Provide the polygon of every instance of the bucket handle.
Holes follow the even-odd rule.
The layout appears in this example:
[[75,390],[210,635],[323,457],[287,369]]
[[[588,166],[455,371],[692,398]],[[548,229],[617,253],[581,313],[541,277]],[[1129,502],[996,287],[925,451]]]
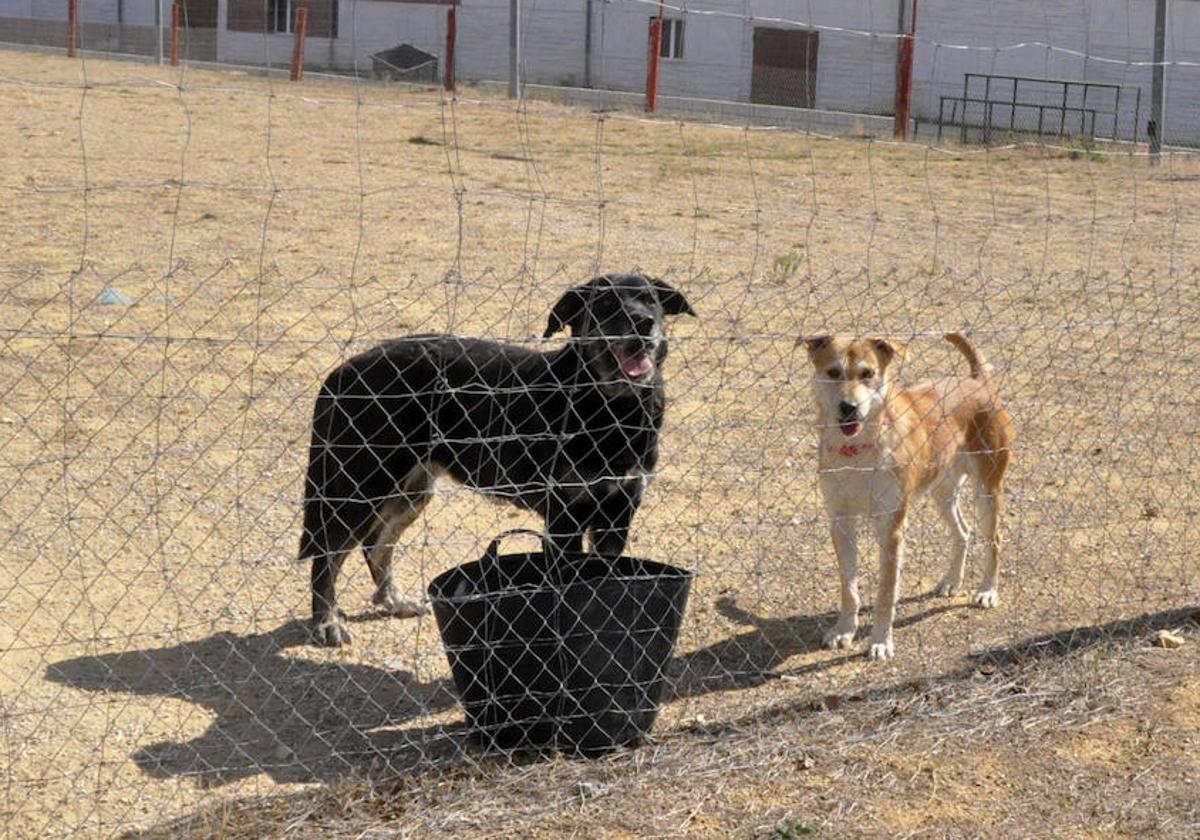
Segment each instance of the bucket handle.
[[[557,556],[549,536],[545,531],[538,531],[527,528],[513,528],[500,533],[490,543],[480,561],[484,580],[492,579],[498,582],[499,576],[499,557],[500,543],[508,537],[520,535],[536,536],[540,541],[549,579],[557,586],[563,586],[569,578],[564,577],[565,571],[570,568],[571,562],[566,560],[566,556]],[[588,558],[595,555],[585,552],[580,557]]]
[[549,555],[550,551],[550,544],[547,535],[543,532],[527,528],[513,528],[505,531],[497,535],[490,543],[483,556],[482,560],[493,565],[498,562],[499,550],[500,543],[507,538],[518,535],[527,535],[537,537],[541,543],[543,552]]
[[486,586],[493,588],[502,588],[500,577],[499,555],[500,545],[502,541],[512,536],[525,535],[537,537],[541,544],[544,556],[549,559],[551,546],[548,536],[543,532],[525,528],[513,528],[505,531],[495,536],[486,549],[480,561],[482,573],[482,578]]

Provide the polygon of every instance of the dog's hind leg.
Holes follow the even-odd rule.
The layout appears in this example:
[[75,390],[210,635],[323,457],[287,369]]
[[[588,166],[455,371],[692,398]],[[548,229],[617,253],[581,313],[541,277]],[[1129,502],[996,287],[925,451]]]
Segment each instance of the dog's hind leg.
[[392,561],[397,541],[403,533],[419,516],[432,494],[435,477],[426,464],[417,464],[404,480],[401,494],[387,502],[379,513],[377,522],[371,532],[363,542],[363,551],[376,588],[372,601],[394,617],[411,617],[426,614],[429,610],[423,600],[401,595],[394,584],[392,574]]
[[337,647],[350,641],[352,637],[336,599],[336,581],[345,558],[356,540],[355,526],[364,513],[361,505],[342,505],[338,509],[319,500],[309,500],[305,512],[305,534],[301,550],[301,558],[311,557],[312,619],[312,633],[315,644]]
[[1000,567],[1001,539],[999,532],[999,521],[1002,504],[1003,484],[1002,478],[998,483],[992,486],[980,486],[978,503],[981,532],[986,548],[986,558],[984,572],[978,589],[973,598],[973,605],[986,609],[995,607],[998,603],[998,583]]
[[995,607],[998,603],[998,586],[1001,557],[1001,538],[999,530],[1005,483],[1005,474],[1010,458],[1010,437],[1001,430],[994,430],[990,450],[979,455],[976,462],[979,474],[978,495],[978,512],[981,533],[985,544],[986,556],[984,571],[979,588],[973,598],[973,605],[986,609]]
[[956,476],[949,476],[933,488],[933,495],[939,511],[950,531],[951,540],[950,561],[948,570],[934,590],[935,595],[945,597],[955,596],[960,591],[964,579],[965,565],[971,532],[961,511],[961,496],[967,477],[964,472]]

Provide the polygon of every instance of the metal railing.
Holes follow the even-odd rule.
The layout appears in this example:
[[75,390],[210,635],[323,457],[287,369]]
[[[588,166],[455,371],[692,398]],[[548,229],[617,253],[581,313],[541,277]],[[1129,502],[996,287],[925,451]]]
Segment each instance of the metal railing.
[[[1011,132],[1031,131],[1039,135],[1099,137],[1115,141],[1120,140],[1122,86],[1108,83],[993,74],[965,73],[962,95],[944,95],[939,98],[937,139],[941,140],[946,126],[958,126],[960,142],[967,142],[970,129],[978,129],[984,142],[990,142],[993,131],[1000,130]],[[1141,88],[1133,87],[1132,140],[1135,144],[1139,139]],[[1018,119],[1018,110],[1037,113],[1036,125]],[[973,106],[980,106],[979,120],[973,124],[969,110]],[[1006,108],[1008,118],[1006,126],[1002,120]],[[977,91],[980,81],[983,87],[982,95]],[[998,124],[996,118],[998,110],[1002,118]],[[1131,93],[1125,91],[1126,102]]]

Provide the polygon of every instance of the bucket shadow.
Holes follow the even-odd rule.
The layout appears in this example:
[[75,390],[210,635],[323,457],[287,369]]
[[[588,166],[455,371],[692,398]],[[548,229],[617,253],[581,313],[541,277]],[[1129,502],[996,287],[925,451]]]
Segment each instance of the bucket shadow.
[[[917,677],[905,676],[890,683],[872,686],[870,690],[842,697],[840,701],[850,704],[908,698],[916,691],[964,684],[982,678],[1008,684],[1014,674],[1042,665],[1058,666],[1095,649],[1112,651],[1113,656],[1138,644],[1149,644],[1156,630],[1185,628],[1192,632],[1200,629],[1200,605],[1142,613],[1131,618],[1069,628],[980,649],[967,654],[965,663],[939,674],[924,674]],[[733,727],[748,727],[776,719],[781,712],[802,715],[823,714],[825,707],[807,695],[764,710],[757,710],[728,722]],[[807,666],[782,672],[791,678],[814,670]]]
[[[460,734],[444,727],[398,730],[403,723],[454,706],[458,700],[445,680],[421,683],[408,672],[388,670],[352,662],[322,663],[284,655],[287,649],[307,644],[306,623],[294,620],[266,633],[242,635],[226,632],[175,646],[75,658],[48,665],[47,680],[91,692],[116,692],[183,701],[203,707],[214,718],[202,734],[189,740],[164,740],[137,749],[132,758],[143,771],[155,778],[190,777],[203,787],[217,786],[265,772],[278,782],[328,781],[351,775],[395,774],[418,763],[436,760],[438,752],[453,754]],[[191,726],[196,714],[178,713],[165,703],[153,727],[174,719]]]
[[[970,654],[967,665],[938,676],[930,676],[918,681],[908,678],[871,689],[870,696],[850,696],[843,699],[842,714],[851,714],[858,707],[869,713],[868,699],[883,702],[911,697],[914,691],[949,686],[976,678],[981,664],[988,663],[1001,669],[996,680],[1008,680],[1005,671],[1017,671],[1031,664],[1056,659],[1068,659],[1092,648],[1107,645],[1123,646],[1146,639],[1154,630],[1187,626],[1193,631],[1200,628],[1200,605],[1148,613],[1130,619],[1070,628],[1059,632],[1030,637],[1007,645],[999,645]],[[814,704],[810,696],[802,696],[764,710],[756,710],[728,722],[730,726],[740,729],[753,729],[764,724],[778,724],[781,711],[801,716],[828,714],[820,704]],[[816,634],[832,614],[763,621],[766,636],[798,630],[798,644],[821,641]],[[186,834],[196,824],[196,814],[127,836],[150,838],[175,838]],[[727,600],[720,603],[719,609],[730,610],[730,615],[752,617]],[[301,794],[287,794],[282,800],[289,801],[301,797],[310,802],[314,794],[306,792]],[[711,737],[712,727],[694,730],[707,742]],[[766,649],[763,658],[748,661],[767,662],[773,657]],[[692,661],[694,653],[677,660],[683,664]],[[721,645],[708,649],[712,654],[721,653]]]
[[[404,724],[457,706],[457,696],[447,679],[422,683],[411,674],[350,662],[317,662],[286,655],[286,650],[309,643],[306,622],[291,621],[269,632],[241,635],[226,632],[174,646],[74,658],[49,665],[45,677],[52,682],[92,692],[112,692],[182,701],[204,708],[213,718],[203,733],[188,740],[165,739],[137,749],[131,756],[139,768],[154,778],[188,778],[205,788],[265,773],[277,782],[333,781],[347,777],[393,779],[432,764],[460,761],[468,738],[465,724],[403,729]],[[791,657],[820,649],[822,633],[836,620],[833,612],[774,619],[752,614],[727,598],[715,602],[719,614],[751,629],[672,660],[664,701],[756,687],[781,675],[777,668]],[[1019,667],[1028,659],[1066,656],[1101,643],[1129,639],[1154,629],[1195,619],[1196,607],[1144,615],[1130,620],[1075,628],[973,653],[965,670],[945,677],[958,680],[985,661],[1002,667]],[[787,669],[793,678],[837,667],[862,654],[857,651]],[[963,606],[938,600],[937,605],[908,614],[895,625],[900,628]],[[164,705],[152,726],[193,717]],[[932,602],[930,596],[917,596],[907,603]]]
[[[151,778],[189,778],[202,787],[216,787],[266,772],[276,782],[332,781],[346,777],[394,778],[416,768],[461,757],[468,735],[464,721],[448,727],[403,728],[406,723],[458,706],[458,697],[449,679],[420,683],[410,672],[380,668],[351,661],[319,662],[287,655],[287,650],[309,644],[307,623],[295,619],[267,632],[242,635],[226,632],[172,646],[73,658],[47,666],[47,680],[86,691],[119,693],[187,702],[206,709],[213,719],[202,734],[187,740],[164,739],[136,749],[131,758]],[[778,676],[773,669],[792,656],[820,648],[822,632],[836,619],[833,613],[770,620],[747,612],[730,599],[721,599],[716,606],[722,616],[752,629],[672,660],[662,702],[710,693],[752,688]],[[196,717],[164,708],[154,722],[181,719],[186,727]],[[854,654],[805,665],[808,670],[831,668],[850,660]],[[948,604],[898,621],[898,627],[955,606]]]
[[[823,634],[836,623],[837,614],[833,612],[777,618],[759,616],[739,607],[732,598],[719,598],[714,605],[718,613],[737,624],[751,626],[750,630],[676,658],[670,668],[671,682],[665,701],[697,696],[713,692],[752,688],[778,678],[777,667],[792,657],[821,650],[823,646]],[[894,625],[897,630],[948,611],[966,609],[962,604],[938,600],[935,605],[898,618]],[[789,671],[792,676],[813,673],[836,667],[864,654],[857,648],[839,656],[820,660]],[[935,603],[933,596],[926,594],[900,599],[900,605]],[[870,629],[861,626],[855,641],[861,641]]]

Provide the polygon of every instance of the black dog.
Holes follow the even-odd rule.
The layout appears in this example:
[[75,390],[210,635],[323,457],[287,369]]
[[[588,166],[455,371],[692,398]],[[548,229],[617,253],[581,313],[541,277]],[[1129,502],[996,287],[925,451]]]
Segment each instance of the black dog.
[[426,505],[438,475],[445,473],[471,488],[543,515],[552,552],[582,552],[584,532],[590,532],[590,549],[605,557],[621,555],[649,473],[655,468],[664,401],[661,365],[668,351],[662,324],[666,315],[695,314],[683,295],[662,281],[637,274],[604,275],[568,291],[553,308],[544,337],[570,326],[573,337],[564,348],[547,353],[481,340],[439,335],[395,339],[350,359],[328,375],[315,404],[300,559],[312,558],[313,630],[316,643],[338,647],[351,636],[336,603],[335,582],[344,559],[355,544],[361,544],[377,589],[372,600],[394,615],[415,615],[426,611],[422,601],[398,595],[390,571],[395,541]]

